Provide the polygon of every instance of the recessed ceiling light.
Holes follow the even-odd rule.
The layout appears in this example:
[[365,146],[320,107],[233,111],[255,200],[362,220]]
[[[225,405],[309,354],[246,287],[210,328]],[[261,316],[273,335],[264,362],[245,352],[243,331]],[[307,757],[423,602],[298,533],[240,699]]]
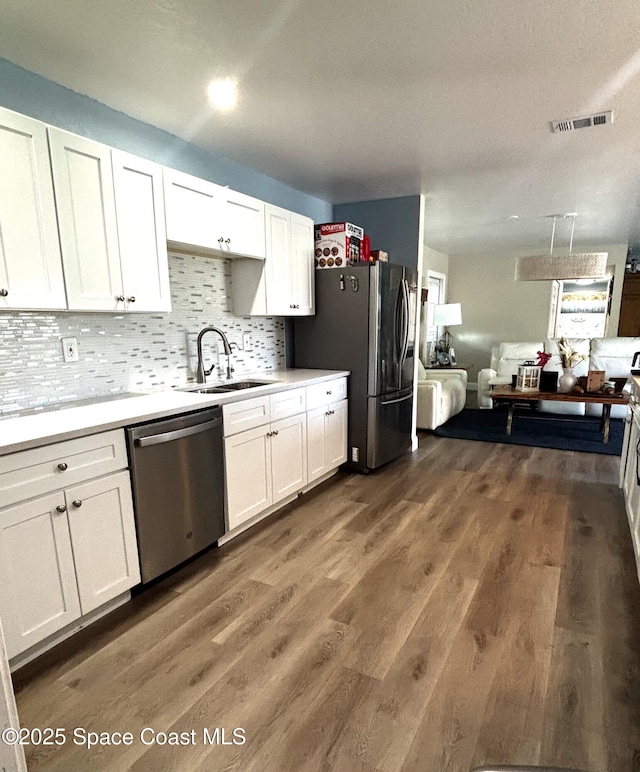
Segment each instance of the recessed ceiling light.
[[211,102],[216,108],[222,111],[227,111],[233,109],[237,101],[237,84],[232,78],[224,78],[222,79],[217,79],[211,82],[208,87],[208,95]]

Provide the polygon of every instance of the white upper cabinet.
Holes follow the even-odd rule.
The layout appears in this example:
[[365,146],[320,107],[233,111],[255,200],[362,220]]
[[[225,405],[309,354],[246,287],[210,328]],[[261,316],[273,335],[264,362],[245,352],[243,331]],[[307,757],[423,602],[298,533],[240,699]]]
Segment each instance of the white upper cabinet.
[[66,301],[45,124],[5,109],[0,109],[0,235],[0,309],[65,309]]
[[313,315],[315,311],[315,285],[314,248],[314,224],[311,219],[295,213],[291,213],[291,239],[290,288],[292,304],[296,307],[291,311],[296,315]]
[[274,206],[268,205],[266,215],[267,251],[265,299],[266,297],[266,313],[274,315],[287,315],[293,312],[293,302],[291,296],[291,212]]
[[220,232],[218,240],[224,252],[261,259],[265,259],[265,205],[262,201],[226,188],[221,188],[221,195],[222,204],[218,211],[221,216],[217,225]]
[[214,224],[219,219],[218,210],[220,203],[219,188],[215,184],[175,170],[164,168],[164,182],[167,240],[182,245],[214,249],[218,247],[218,240],[221,234],[216,234]]
[[170,169],[164,169],[167,229],[167,239],[184,247],[193,246],[221,254],[238,255],[264,259],[265,255],[265,204],[259,200],[187,174]]
[[115,150],[96,142],[53,128],[49,128],[49,139],[68,306],[69,310],[112,311],[167,311],[171,310],[162,178],[162,168],[149,161]]
[[164,206],[162,167],[154,163],[120,151],[112,150],[112,158],[119,250],[126,309],[130,311],[171,311],[171,306]]
[[69,310],[100,310],[105,311],[124,310],[124,297],[119,250],[110,148],[99,143],[49,127],[49,138],[63,262]]
[[266,203],[265,208],[266,232],[266,257],[265,266],[247,261],[239,261],[232,266],[232,287],[234,312],[239,315],[298,316],[314,314],[313,221],[309,218]]

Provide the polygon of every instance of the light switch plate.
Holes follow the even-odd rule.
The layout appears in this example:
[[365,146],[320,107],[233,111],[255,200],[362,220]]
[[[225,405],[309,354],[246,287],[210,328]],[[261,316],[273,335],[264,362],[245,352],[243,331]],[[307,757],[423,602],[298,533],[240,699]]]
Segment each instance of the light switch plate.
[[61,339],[63,352],[63,357],[65,362],[75,362],[79,361],[79,355],[77,338],[73,337],[65,337]]
[[243,348],[244,351],[248,351],[252,350],[252,336],[250,332],[246,332],[242,334]]

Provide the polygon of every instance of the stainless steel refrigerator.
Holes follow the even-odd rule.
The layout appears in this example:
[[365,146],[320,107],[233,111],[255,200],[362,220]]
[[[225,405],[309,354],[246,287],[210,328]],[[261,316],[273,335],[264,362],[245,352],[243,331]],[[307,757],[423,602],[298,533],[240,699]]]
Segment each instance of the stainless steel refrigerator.
[[335,369],[349,369],[349,449],[347,467],[355,471],[366,472],[393,460],[410,448],[412,419],[416,305],[417,301],[417,274],[405,266],[381,262],[339,269],[316,270],[316,316],[296,318],[293,327],[294,363],[296,367]]

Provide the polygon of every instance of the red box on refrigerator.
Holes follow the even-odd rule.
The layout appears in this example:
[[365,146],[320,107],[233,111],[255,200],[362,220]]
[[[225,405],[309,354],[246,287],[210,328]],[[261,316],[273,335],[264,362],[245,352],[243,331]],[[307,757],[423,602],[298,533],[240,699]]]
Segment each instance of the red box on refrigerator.
[[317,269],[338,268],[360,262],[364,231],[361,227],[345,222],[320,224],[315,226],[315,265]]

